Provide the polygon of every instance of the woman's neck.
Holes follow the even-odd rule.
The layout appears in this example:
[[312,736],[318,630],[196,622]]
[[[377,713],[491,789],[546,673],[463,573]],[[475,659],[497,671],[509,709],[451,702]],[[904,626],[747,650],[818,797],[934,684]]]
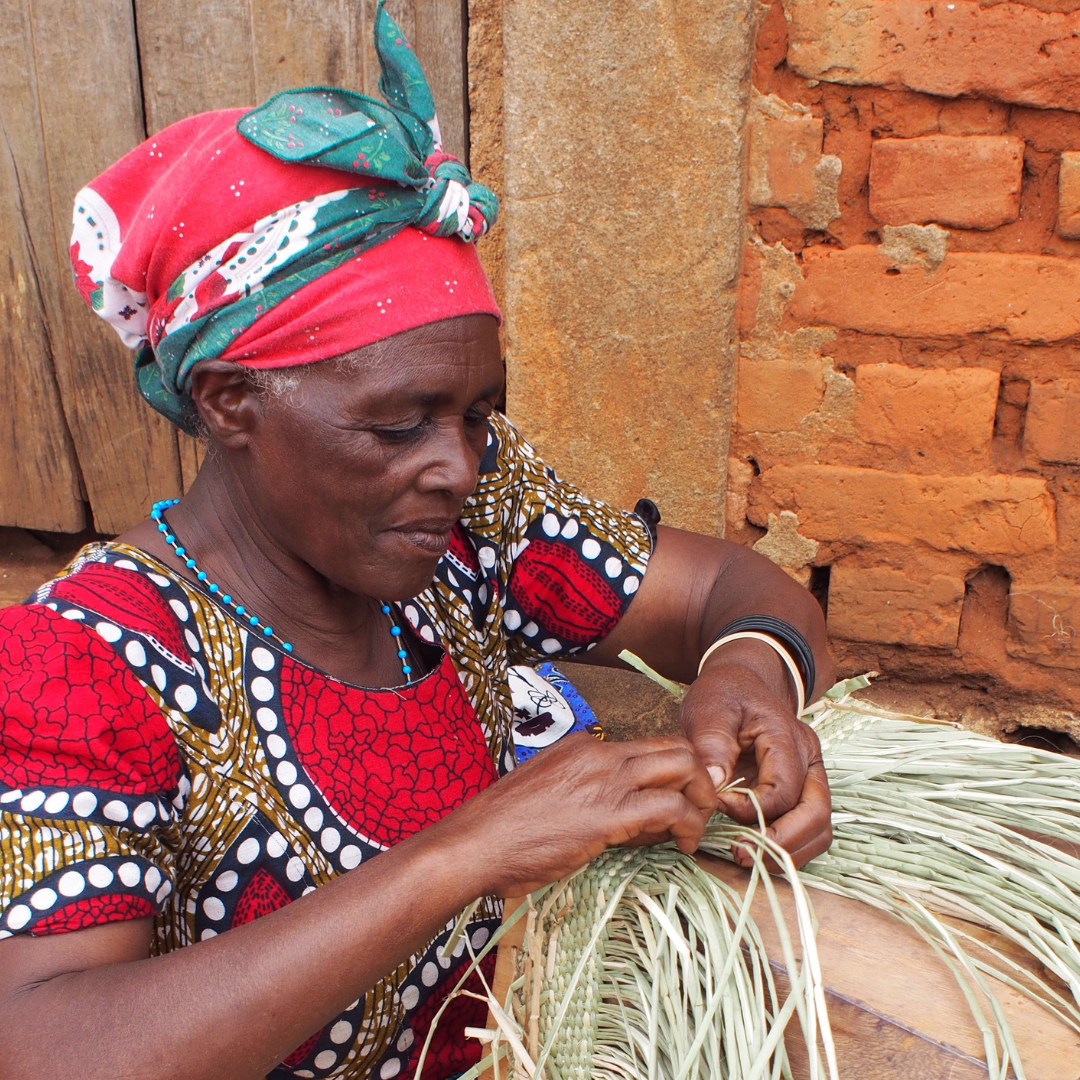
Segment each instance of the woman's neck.
[[199,569],[259,619],[260,625],[273,627],[274,636],[293,644],[294,655],[345,681],[371,687],[399,685],[403,678],[397,647],[390,633],[390,622],[377,598],[345,590],[326,579],[294,554],[269,531],[241,484],[217,455],[210,453],[186,497],[166,512],[167,524],[196,567],[190,569],[165,540],[153,521],[144,522],[120,536],[120,541],[140,549],[194,583]]

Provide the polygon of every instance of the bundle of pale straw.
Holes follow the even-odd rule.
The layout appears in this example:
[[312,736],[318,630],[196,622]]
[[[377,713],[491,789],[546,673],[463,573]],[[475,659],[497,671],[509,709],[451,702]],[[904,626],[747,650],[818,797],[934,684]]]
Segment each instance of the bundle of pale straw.
[[[576,875],[533,895],[513,916],[528,920],[508,996],[499,1002],[487,988],[494,1026],[470,1032],[490,1045],[485,1061],[461,1080],[473,1080],[486,1066],[513,1079],[756,1080],[791,1076],[783,1035],[793,1017],[798,1020],[812,1078],[837,1075],[807,887],[838,893],[872,905],[914,928],[953,971],[982,1033],[989,1080],[1026,1077],[993,981],[1020,991],[1080,1033],[1080,858],[1080,760],[996,741],[935,721],[890,714],[849,696],[868,682],[862,678],[839,684],[804,717],[819,734],[833,792],[835,840],[830,850],[799,871],[763,834],[718,815],[710,824],[702,850],[729,859],[733,843],[756,853],[746,890],[738,892],[671,847],[608,852]],[[790,984],[786,998],[778,993],[751,906],[760,889],[768,896]],[[766,853],[777,860],[792,888],[797,919],[792,935],[763,862]],[[1033,956],[1038,976],[972,931],[986,927]]]

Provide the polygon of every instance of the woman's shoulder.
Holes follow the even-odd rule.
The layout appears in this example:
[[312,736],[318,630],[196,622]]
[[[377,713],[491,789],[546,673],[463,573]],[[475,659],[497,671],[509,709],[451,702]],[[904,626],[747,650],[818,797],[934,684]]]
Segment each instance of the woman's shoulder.
[[[160,612],[150,611],[149,598],[101,560],[101,548],[85,549],[60,577],[40,587],[25,603],[0,610],[0,787],[11,789],[87,785],[123,796],[176,788],[180,767],[174,737],[165,718],[133,667],[132,631],[121,627],[125,623],[153,622],[162,637]],[[132,613],[132,598],[140,600],[142,609]]]

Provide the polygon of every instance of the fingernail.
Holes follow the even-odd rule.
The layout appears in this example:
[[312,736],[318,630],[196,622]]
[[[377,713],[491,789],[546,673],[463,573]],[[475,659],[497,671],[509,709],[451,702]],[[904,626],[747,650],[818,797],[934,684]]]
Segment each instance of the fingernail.
[[718,790],[724,787],[726,783],[726,775],[724,771],[721,767],[713,765],[707,767],[707,772],[715,787]]

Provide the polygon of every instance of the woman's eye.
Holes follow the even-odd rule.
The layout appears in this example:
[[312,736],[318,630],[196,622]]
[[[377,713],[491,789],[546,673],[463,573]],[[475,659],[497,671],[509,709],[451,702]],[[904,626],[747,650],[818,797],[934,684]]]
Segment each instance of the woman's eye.
[[426,419],[414,425],[404,427],[382,428],[373,428],[373,433],[381,440],[392,443],[403,443],[419,437],[428,425]]

